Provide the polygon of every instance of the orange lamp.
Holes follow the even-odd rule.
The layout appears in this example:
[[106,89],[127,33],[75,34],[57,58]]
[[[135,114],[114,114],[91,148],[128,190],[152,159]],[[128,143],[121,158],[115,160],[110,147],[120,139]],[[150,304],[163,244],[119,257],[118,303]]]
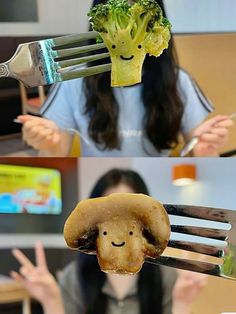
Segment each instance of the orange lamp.
[[196,181],[196,165],[192,164],[181,164],[173,166],[172,173],[172,180],[174,185],[179,186],[184,186],[192,184]]

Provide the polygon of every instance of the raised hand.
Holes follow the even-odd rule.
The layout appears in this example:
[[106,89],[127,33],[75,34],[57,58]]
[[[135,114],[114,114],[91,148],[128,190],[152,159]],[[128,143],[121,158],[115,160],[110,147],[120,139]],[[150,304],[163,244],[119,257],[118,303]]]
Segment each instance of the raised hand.
[[61,297],[60,290],[56,281],[52,274],[49,272],[46,261],[44,250],[41,242],[37,242],[35,246],[36,264],[37,265],[33,265],[29,259],[24,255],[22,251],[15,249],[13,251],[13,256],[17,259],[21,266],[19,272],[11,271],[10,275],[14,279],[21,283],[27,290],[31,296],[41,303],[45,310],[45,312],[50,313],[51,308],[58,308],[57,314],[63,313],[63,307]]
[[195,300],[200,294],[203,289],[207,284],[207,275],[202,274],[188,271],[180,270],[178,270],[178,277],[174,287],[172,295],[173,295],[174,304],[175,304],[182,308],[182,313],[183,314],[187,313],[183,310],[184,309],[190,309],[192,304]]

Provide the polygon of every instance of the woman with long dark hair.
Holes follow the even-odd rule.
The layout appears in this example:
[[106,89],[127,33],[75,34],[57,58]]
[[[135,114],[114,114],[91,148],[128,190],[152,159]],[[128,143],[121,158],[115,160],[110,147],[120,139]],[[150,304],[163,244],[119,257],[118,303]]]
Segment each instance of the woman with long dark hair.
[[[216,156],[219,150],[228,140],[228,128],[234,123],[226,116],[217,116],[203,122],[213,108],[190,75],[179,67],[173,39],[171,39],[167,50],[158,58],[146,56],[143,68],[142,84],[124,88],[111,88],[110,73],[104,73],[92,77],[65,82],[54,86],[41,112],[44,119],[27,115],[17,117],[24,124],[23,135],[26,142],[45,155],[52,156],[69,156],[72,138],[68,130],[72,128],[79,131],[83,156],[168,156],[171,149],[177,145],[180,133],[187,140],[194,136],[199,136],[199,141],[193,152],[194,156]],[[156,0],[161,7],[165,15],[165,10],[162,0]],[[95,0],[93,5],[106,2],[106,0]]]
[[[202,289],[206,282],[206,278],[201,275],[187,272],[182,272],[176,281],[177,274],[174,269],[149,264],[145,264],[138,274],[131,276],[126,276],[110,274],[106,274],[100,271],[96,256],[87,255],[80,253],[76,261],[69,264],[63,272],[60,278],[60,291],[54,279],[47,269],[46,262],[42,246],[39,243],[36,247],[36,253],[37,267],[33,266],[21,251],[17,250],[12,251],[14,255],[22,265],[20,269],[20,274],[12,271],[12,277],[21,282],[28,289],[29,293],[41,303],[44,309],[45,314],[50,314],[54,313],[61,314],[127,314],[190,314],[191,303],[196,297]],[[139,193],[148,194],[148,190],[143,180],[136,172],[129,170],[114,169],[109,171],[98,180],[93,189],[90,196],[91,198],[109,195],[112,193]]]

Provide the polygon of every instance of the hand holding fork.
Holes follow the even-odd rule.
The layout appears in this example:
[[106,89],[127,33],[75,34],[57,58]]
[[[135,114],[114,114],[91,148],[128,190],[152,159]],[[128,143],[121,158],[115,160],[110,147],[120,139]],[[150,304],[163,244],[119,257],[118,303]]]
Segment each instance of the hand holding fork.
[[198,127],[196,129],[192,138],[188,141],[180,152],[180,156],[183,157],[190,153],[190,152],[194,150],[194,156],[212,156],[213,154],[218,155],[218,149],[225,144],[228,138],[228,129],[233,126],[233,119],[236,118],[236,112],[228,116],[224,115],[218,115],[204,122]]

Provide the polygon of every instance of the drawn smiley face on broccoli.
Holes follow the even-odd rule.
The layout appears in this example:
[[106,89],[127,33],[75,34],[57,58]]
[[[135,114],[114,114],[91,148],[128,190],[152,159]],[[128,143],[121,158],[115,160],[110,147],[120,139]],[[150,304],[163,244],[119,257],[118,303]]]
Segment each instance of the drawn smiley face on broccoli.
[[94,30],[99,32],[101,38],[104,42],[109,51],[112,65],[111,76],[111,86],[126,86],[135,84],[141,82],[142,71],[142,67],[146,54],[152,55],[157,57],[168,47],[168,43],[170,39],[170,24],[167,19],[163,17],[161,8],[155,0],[137,0],[130,4],[128,0],[109,0],[104,4],[100,4],[92,8],[89,13],[90,22]]
[[169,220],[164,208],[161,204],[147,195],[127,193],[119,193],[108,196],[95,199],[86,200],[79,203],[66,222],[64,232],[65,239],[69,247],[76,249],[89,254],[97,254],[98,262],[101,268],[104,272],[108,272],[124,274],[130,274],[138,272],[141,268],[147,256],[155,258],[161,254],[167,245],[170,234],[170,229]]

